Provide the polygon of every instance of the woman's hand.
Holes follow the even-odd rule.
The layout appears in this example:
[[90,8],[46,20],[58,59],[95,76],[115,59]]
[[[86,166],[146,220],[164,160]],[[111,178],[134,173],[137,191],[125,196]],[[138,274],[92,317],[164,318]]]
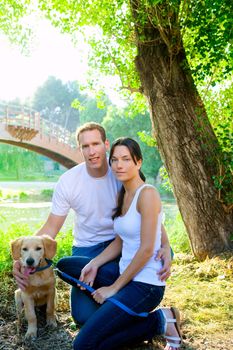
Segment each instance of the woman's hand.
[[106,287],[102,287],[96,290],[96,291],[92,293],[92,295],[95,301],[100,304],[103,304],[105,300],[109,298],[115,294],[117,292],[113,285]]
[[[95,264],[93,260],[92,260],[82,269],[81,274],[79,278],[79,280],[91,286],[92,287],[97,274],[98,268]],[[84,290],[85,288],[78,285],[80,288],[80,289]]]

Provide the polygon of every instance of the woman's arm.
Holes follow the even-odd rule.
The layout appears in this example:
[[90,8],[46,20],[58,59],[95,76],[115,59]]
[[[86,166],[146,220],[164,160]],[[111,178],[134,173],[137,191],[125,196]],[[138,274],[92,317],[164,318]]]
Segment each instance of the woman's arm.
[[103,287],[97,290],[93,295],[95,300],[100,303],[103,303],[105,299],[113,295],[117,292],[129,282],[133,279],[133,278],[145,265],[148,261],[154,254],[155,235],[157,224],[158,215],[161,209],[161,203],[159,195],[154,188],[147,188],[143,189],[139,197],[138,202],[137,208],[141,215],[141,241],[140,246],[138,250],[133,258],[131,262],[126,269],[122,274],[111,286],[107,287]]
[[101,266],[109,261],[113,260],[119,256],[121,252],[122,248],[122,241],[118,235],[113,242],[108,245],[103,252],[93,259],[82,269],[81,274],[79,279],[84,282],[92,286],[94,282],[98,269]]

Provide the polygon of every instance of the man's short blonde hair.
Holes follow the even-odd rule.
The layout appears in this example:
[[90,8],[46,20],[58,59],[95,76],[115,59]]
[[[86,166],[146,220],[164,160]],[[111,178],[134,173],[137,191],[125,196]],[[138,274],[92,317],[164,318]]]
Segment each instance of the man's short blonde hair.
[[106,134],[105,130],[100,124],[93,122],[87,122],[79,127],[76,131],[76,139],[78,144],[79,144],[79,140],[80,134],[86,131],[98,130],[100,132],[102,141],[105,142],[106,140]]

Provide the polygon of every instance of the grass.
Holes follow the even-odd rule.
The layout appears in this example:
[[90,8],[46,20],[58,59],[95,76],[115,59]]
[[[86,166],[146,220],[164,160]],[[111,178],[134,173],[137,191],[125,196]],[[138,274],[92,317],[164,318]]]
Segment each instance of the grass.
[[[181,310],[182,316],[182,326],[186,340],[184,348],[188,350],[199,349],[204,350],[217,348],[222,349],[231,348],[226,345],[233,333],[233,300],[232,296],[233,284],[233,257],[229,254],[199,262],[191,255],[188,239],[177,208],[173,205],[168,203],[164,205],[164,210],[166,214],[166,227],[170,237],[171,244],[175,252],[175,256],[172,269],[172,275],[168,281],[163,305],[175,305]],[[44,221],[49,211],[49,207],[45,208],[11,208],[4,207],[0,213],[0,239],[1,243],[0,254],[0,282],[0,296],[10,303],[9,295],[13,295],[9,288],[12,288],[11,277],[12,262],[10,254],[9,244],[10,240],[23,235],[31,235],[39,228]],[[71,225],[74,217],[70,217],[68,224],[58,236],[58,250],[56,260],[65,255],[70,255],[72,242]],[[68,297],[67,290],[59,304],[64,306],[68,310]],[[205,345],[206,339],[210,342],[214,342],[213,347]],[[222,341],[225,343],[222,347],[219,345]],[[200,339],[200,343],[196,342]]]
[[[12,260],[10,250],[10,241],[11,241],[19,237],[24,236],[32,235],[35,233],[31,229],[28,224],[11,224],[6,231],[0,230],[0,241],[2,242],[0,250],[0,273],[8,272],[12,270]],[[73,237],[72,236],[72,230],[71,228],[66,231],[60,232],[57,238],[58,248],[56,256],[54,260],[55,263],[60,257],[71,255],[71,249]],[[38,228],[41,226],[39,224]]]
[[6,189],[0,189],[0,203],[11,202],[36,202],[51,201],[51,200],[53,193],[53,189],[32,190],[26,190],[14,189],[16,190],[10,189],[12,190]]
[[233,266],[233,259],[230,255],[225,255],[211,259],[207,259],[203,262],[198,262],[192,256],[185,254],[177,254],[173,267],[172,277],[169,279],[166,296],[165,300],[166,304],[173,304],[177,306],[182,310],[186,332],[189,336],[198,334],[203,337],[208,335],[217,336],[233,330],[233,300],[232,296]]
[[[182,317],[182,327],[184,339],[184,345],[182,349],[189,350],[223,350],[230,349],[231,342],[228,348],[228,341],[232,338],[233,330],[233,300],[232,296],[233,262],[233,258],[229,255],[223,256],[202,262],[198,262],[190,254],[176,254],[173,264],[172,275],[168,281],[164,300],[162,304],[165,306],[174,305],[180,309]],[[0,285],[1,300],[5,300],[4,304],[12,308],[12,300],[13,296],[12,287],[12,279],[10,276],[10,264],[7,269],[0,271],[1,280]],[[69,288],[65,288],[59,280],[58,287],[59,299],[58,309],[60,316],[69,312]],[[63,248],[59,250],[57,256],[68,255],[71,243],[69,231],[62,236],[58,246]],[[76,332],[71,317],[66,317],[65,326],[69,333],[75,334]],[[147,348],[148,347],[137,347],[137,350],[147,349]],[[148,349],[158,349],[153,346]]]

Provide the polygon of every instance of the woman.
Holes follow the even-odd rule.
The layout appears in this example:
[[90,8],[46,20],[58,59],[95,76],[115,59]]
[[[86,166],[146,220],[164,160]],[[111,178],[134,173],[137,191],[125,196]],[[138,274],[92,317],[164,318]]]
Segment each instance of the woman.
[[[114,229],[117,234],[116,239],[99,255],[89,262],[84,258],[74,257],[74,271],[66,271],[67,258],[61,259],[58,264],[58,269],[78,277],[80,272],[80,280],[95,287],[96,291],[92,293],[92,297],[99,306],[96,311],[88,320],[81,329],[74,342],[74,350],[90,349],[94,350],[117,349],[123,346],[132,345],[132,343],[150,339],[154,336],[164,334],[167,341],[166,350],[172,350],[180,348],[181,341],[179,327],[179,311],[173,308],[165,308],[153,311],[160,303],[164,295],[165,283],[159,280],[158,272],[161,268],[161,262],[154,259],[161,244],[161,233],[162,209],[159,195],[153,186],[145,184],[145,178],[140,169],[142,164],[142,156],[140,148],[135,140],[128,138],[120,138],[114,142],[111,149],[109,160],[113,172],[123,185],[118,200],[118,205],[113,215],[114,223]],[[119,301],[138,313],[145,312],[150,312],[147,318],[133,317],[108,300],[112,296]],[[115,259],[121,253],[119,271],[116,263],[116,276],[109,276],[106,263]]]

